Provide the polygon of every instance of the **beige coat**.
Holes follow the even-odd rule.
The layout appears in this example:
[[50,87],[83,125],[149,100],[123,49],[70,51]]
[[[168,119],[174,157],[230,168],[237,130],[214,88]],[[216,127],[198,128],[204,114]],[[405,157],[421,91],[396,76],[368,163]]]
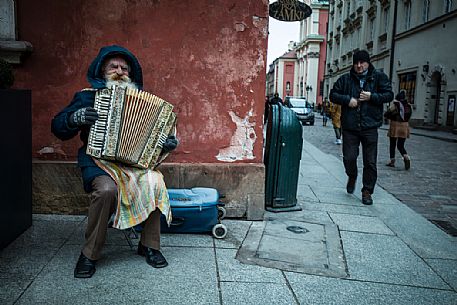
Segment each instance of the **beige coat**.
[[331,115],[332,123],[335,128],[341,128],[341,105],[331,103],[331,112],[330,110]]
[[[401,138],[409,138],[410,134],[409,123],[395,120],[390,120],[389,130],[387,134],[388,137]],[[387,111],[394,111],[396,106],[395,107],[395,102],[399,102],[394,100],[394,101],[391,105],[389,110]]]

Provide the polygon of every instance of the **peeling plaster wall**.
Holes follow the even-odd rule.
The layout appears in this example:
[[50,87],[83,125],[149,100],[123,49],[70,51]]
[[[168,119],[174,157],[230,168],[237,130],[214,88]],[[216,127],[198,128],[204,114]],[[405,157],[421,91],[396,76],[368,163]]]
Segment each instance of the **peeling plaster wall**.
[[229,147],[224,148],[220,150],[217,156],[217,160],[228,162],[233,162],[239,160],[251,160],[255,159],[254,152],[254,146],[257,139],[254,127],[255,127],[255,124],[250,122],[249,121],[252,116],[252,111],[250,111],[248,115],[244,118],[237,117],[235,113],[231,112],[230,113],[232,120],[236,125],[236,129],[234,134],[232,136]]
[[75,92],[88,86],[85,77],[88,66],[103,45],[118,44],[127,47],[138,57],[143,67],[145,90],[152,92],[174,104],[178,117],[178,136],[181,143],[175,154],[169,157],[168,162],[262,162],[262,133],[264,102],[268,15],[268,0],[204,0],[182,1],[139,0],[61,1],[46,0],[40,1],[24,0],[17,2],[18,35],[20,39],[30,41],[34,47],[34,51],[15,72],[16,81],[15,88],[32,88],[33,116],[33,145],[34,157],[57,160],[74,160],[80,139],[61,142],[50,133],[50,121],[56,113],[69,103]]

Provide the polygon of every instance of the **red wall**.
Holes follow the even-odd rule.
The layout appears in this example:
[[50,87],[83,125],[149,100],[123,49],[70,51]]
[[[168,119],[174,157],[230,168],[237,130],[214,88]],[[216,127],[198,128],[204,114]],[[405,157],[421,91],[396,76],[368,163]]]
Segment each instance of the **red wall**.
[[[102,46],[116,44],[126,47],[137,56],[143,68],[145,89],[158,95],[175,105],[178,116],[178,136],[181,143],[175,154],[167,160],[174,162],[224,162],[216,157],[222,151],[246,153],[238,162],[262,162],[262,119],[264,104],[268,11],[268,2],[256,0],[196,0],[192,1],[124,0],[102,0],[96,1],[82,0],[66,1],[44,0],[17,0],[18,39],[31,42],[34,50],[15,71],[15,87],[32,89],[33,119],[33,145],[34,157],[45,157],[38,151],[44,152],[50,147],[60,147],[64,150],[59,154],[50,154],[47,158],[74,160],[80,141],[76,139],[62,143],[50,133],[50,122],[53,116],[69,103],[74,93],[89,86],[85,79],[88,66]],[[252,141],[252,148],[242,141]],[[253,151],[251,157],[245,149]]]

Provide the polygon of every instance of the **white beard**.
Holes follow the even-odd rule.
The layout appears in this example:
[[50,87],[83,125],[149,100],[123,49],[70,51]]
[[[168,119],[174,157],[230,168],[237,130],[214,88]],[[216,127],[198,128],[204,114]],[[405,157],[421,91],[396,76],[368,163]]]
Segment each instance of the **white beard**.
[[137,85],[134,83],[130,81],[118,80],[106,80],[106,87],[109,88],[110,88],[115,85],[119,86],[123,88],[138,89]]

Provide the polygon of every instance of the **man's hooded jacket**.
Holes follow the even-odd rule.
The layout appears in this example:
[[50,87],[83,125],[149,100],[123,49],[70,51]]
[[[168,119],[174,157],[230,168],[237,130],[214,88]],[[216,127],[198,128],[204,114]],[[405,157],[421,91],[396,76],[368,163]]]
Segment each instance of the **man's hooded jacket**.
[[[90,192],[92,188],[91,184],[93,179],[98,176],[107,174],[95,164],[91,157],[86,154],[86,149],[90,126],[83,126],[74,128],[68,127],[68,119],[72,113],[82,108],[94,106],[95,90],[83,90],[75,94],[71,103],[53,118],[51,126],[51,130],[55,136],[62,140],[67,140],[72,138],[80,132],[80,137],[84,145],[78,150],[78,165],[81,169],[85,192]],[[128,62],[130,69],[129,76],[133,82],[137,85],[138,89],[142,89],[143,85],[142,69],[136,57],[131,52],[124,48],[119,46],[114,45],[101,48],[99,53],[89,67],[87,75],[87,79],[90,84],[92,89],[101,89],[107,87],[102,69],[104,62],[109,58],[116,56],[122,57]]]
[[381,127],[383,118],[383,103],[387,103],[392,101],[394,94],[393,95],[391,84],[386,74],[381,71],[376,69],[370,64],[364,83],[363,90],[371,92],[371,97],[369,101],[361,102],[359,106],[354,108],[348,106],[352,97],[359,98],[361,90],[359,77],[353,67],[350,72],[343,75],[338,79],[330,93],[330,101],[341,105],[341,126],[343,130],[362,130]]

